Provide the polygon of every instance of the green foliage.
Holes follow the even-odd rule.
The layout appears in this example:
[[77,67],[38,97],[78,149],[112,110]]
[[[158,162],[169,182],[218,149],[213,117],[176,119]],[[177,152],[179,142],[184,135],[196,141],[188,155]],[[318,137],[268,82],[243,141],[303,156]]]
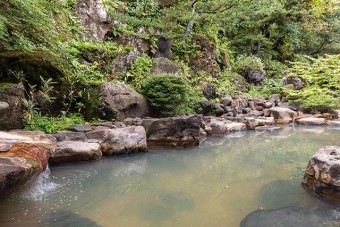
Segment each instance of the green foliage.
[[307,85],[301,91],[297,91],[286,89],[285,91],[290,99],[295,103],[300,105],[307,110],[314,112],[324,111],[340,107],[340,55],[328,55],[315,59],[307,56],[309,63],[295,62],[291,63],[290,75],[298,76],[304,80]]
[[146,96],[153,111],[156,115],[169,116],[180,113],[183,113],[189,101],[188,98],[189,87],[186,81],[183,77],[171,74],[161,74],[159,75],[151,76],[144,81],[142,89],[142,93]]
[[123,78],[125,82],[129,84],[134,88],[138,90],[142,87],[142,83],[144,79],[145,79],[150,75],[153,64],[153,62],[151,58],[147,55],[146,54],[142,54],[142,55],[137,57],[133,64],[132,64],[130,69],[127,73],[125,77]]
[[220,80],[218,82],[219,93],[225,94],[232,95],[236,93],[244,92],[248,90],[248,85],[244,78],[240,75],[236,73],[231,70],[224,70],[226,71],[222,72]]
[[264,83],[262,86],[254,85],[250,85],[249,90],[249,91],[244,94],[247,97],[256,97],[267,98],[273,94],[282,94],[283,92],[283,86],[281,80],[273,79],[265,79]]
[[67,115],[65,114],[59,117],[54,117],[42,116],[40,112],[35,112],[34,115],[31,120],[27,121],[25,129],[30,130],[38,130],[42,131],[46,133],[56,133],[56,132],[64,129],[67,127],[72,126],[76,124],[82,124],[85,122],[83,116],[79,114],[69,114]]
[[242,75],[246,72],[250,70],[263,70],[264,68],[264,64],[263,64],[261,59],[255,56],[250,56],[240,55],[236,60],[233,66],[232,67],[233,71],[234,71],[239,74]]

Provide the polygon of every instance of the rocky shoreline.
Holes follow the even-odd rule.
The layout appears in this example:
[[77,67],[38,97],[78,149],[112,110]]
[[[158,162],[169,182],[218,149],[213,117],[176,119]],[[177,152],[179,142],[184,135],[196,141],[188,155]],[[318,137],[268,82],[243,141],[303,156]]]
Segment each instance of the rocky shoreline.
[[228,115],[217,116],[187,115],[164,118],[127,118],[121,122],[103,122],[94,124],[76,125],[65,129],[55,134],[48,135],[41,132],[17,130],[0,132],[0,196],[4,197],[31,181],[46,168],[47,164],[54,165],[76,162],[98,160],[104,155],[129,155],[140,152],[147,152],[148,148],[159,147],[188,147],[199,146],[206,136],[220,136],[237,131],[248,130],[279,130],[282,123],[294,123],[306,125],[340,126],[340,119],[325,118],[332,115],[305,115],[284,107],[271,107],[269,117],[260,116],[256,117],[232,117]]

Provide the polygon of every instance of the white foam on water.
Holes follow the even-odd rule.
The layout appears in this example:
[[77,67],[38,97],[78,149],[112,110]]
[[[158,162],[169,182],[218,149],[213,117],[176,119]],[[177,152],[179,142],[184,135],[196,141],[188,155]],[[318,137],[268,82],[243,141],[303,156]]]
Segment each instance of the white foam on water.
[[56,190],[59,186],[59,185],[51,181],[50,176],[50,171],[49,166],[47,166],[45,171],[39,175],[32,187],[31,187],[29,191],[28,191],[23,194],[23,198],[35,201],[40,201],[47,197],[48,194]]

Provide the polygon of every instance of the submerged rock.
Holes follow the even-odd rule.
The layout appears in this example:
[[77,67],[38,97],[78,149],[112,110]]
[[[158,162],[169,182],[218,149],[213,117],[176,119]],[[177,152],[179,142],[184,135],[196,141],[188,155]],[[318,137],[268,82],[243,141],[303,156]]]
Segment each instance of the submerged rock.
[[201,128],[203,128],[203,120],[202,116],[198,115],[193,115],[189,116],[184,116],[174,117],[155,119],[144,119],[142,125],[145,129],[147,133],[147,141],[149,147],[183,147],[198,146],[200,142],[204,137],[201,133]]
[[267,227],[280,226],[313,227],[334,226],[339,226],[340,222],[340,212],[335,210],[319,208],[315,209],[298,207],[289,207],[276,210],[257,210],[250,214],[244,219],[242,221],[240,225],[242,227]]
[[305,171],[304,181],[305,185],[317,194],[340,202],[340,147],[334,146],[326,146],[321,148],[313,155],[309,161]]

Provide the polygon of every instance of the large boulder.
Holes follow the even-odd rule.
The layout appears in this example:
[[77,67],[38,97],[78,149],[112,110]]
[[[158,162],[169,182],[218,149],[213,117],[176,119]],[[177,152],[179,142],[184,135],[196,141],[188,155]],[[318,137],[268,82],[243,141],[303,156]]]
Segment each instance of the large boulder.
[[20,188],[39,174],[45,170],[48,162],[49,155],[45,148],[39,145],[27,143],[16,143],[6,152],[0,153],[0,197],[4,197],[8,195],[15,190]]
[[292,122],[293,120],[297,115],[298,114],[294,111],[288,108],[280,107],[273,107],[269,109],[271,113],[271,116],[274,117],[276,123],[280,124],[284,124]]
[[339,219],[340,212],[335,210],[323,208],[315,208],[289,207],[275,210],[257,210],[250,214],[244,219],[242,221],[240,225],[242,227],[271,227],[278,226],[311,227],[334,226],[339,226],[340,222],[340,217]]
[[24,86],[21,84],[4,83],[0,83],[0,130],[6,130],[23,128],[24,124],[23,119],[23,109],[22,100],[25,96]]
[[248,69],[247,71],[246,69],[244,76],[248,83],[259,84],[257,85],[262,85],[265,78],[265,71],[263,70],[258,70]]
[[201,129],[204,125],[202,116],[198,115],[192,115],[190,116],[184,116],[174,117],[155,119],[144,119],[142,125],[146,129],[148,146],[151,147],[185,147],[198,146],[201,141],[203,137]]
[[57,143],[57,149],[53,153],[50,158],[49,161],[50,164],[62,164],[72,162],[87,161],[100,159],[102,155],[101,148],[101,147],[98,143],[94,143],[75,141],[63,141]]
[[101,141],[101,145],[102,151],[104,155],[124,155],[141,152],[147,152],[147,147],[146,134],[145,129],[141,126],[131,126],[129,127],[112,129],[108,129],[105,133],[104,137]]
[[139,93],[135,91],[127,85],[121,82],[117,82],[113,83],[109,82],[102,85],[99,89],[99,91],[94,91],[92,97],[87,104],[86,117],[90,119],[94,117],[97,118],[109,120],[116,119],[123,119],[127,117],[143,117],[147,115],[149,111],[148,107],[147,102],[144,96]]
[[76,9],[78,16],[81,22],[87,27],[90,34],[96,39],[100,41],[104,40],[108,34],[112,32],[112,23],[113,21],[109,14],[107,13],[104,5],[101,0],[79,0]]
[[313,155],[309,161],[305,171],[304,181],[305,185],[318,194],[335,200],[339,202],[340,200],[340,147],[334,146],[326,146],[321,148]]
[[289,88],[289,85],[292,85],[295,90],[299,90],[302,89],[302,88],[304,84],[302,80],[297,76],[288,76],[283,78],[283,83],[284,85],[288,85]]

